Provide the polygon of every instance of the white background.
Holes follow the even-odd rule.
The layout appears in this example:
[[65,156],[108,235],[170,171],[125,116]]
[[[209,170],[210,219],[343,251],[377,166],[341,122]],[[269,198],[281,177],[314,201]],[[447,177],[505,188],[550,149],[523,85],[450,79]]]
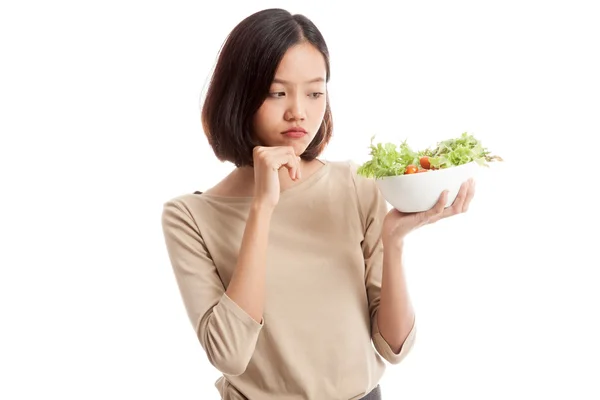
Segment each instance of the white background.
[[0,399],[218,399],[213,383],[218,375],[205,358],[184,312],[166,254],[159,221],[163,202],[177,195],[212,186],[233,168],[214,159],[201,130],[199,105],[219,49],[228,32],[247,14],[276,5],[309,16],[322,31],[331,51],[332,78],[329,88],[335,122],[335,137],[323,158],[366,160],[370,135],[398,142],[406,138],[417,148],[469,131],[506,161],[481,174],[471,211],[413,234],[407,244],[406,268],[419,322],[419,339],[412,353],[401,365],[389,367],[381,384],[385,399],[600,399],[600,311],[598,243],[598,151],[600,128],[600,15],[592,1],[474,1],[387,3],[373,0],[352,6],[345,2],[284,1],[210,2],[210,9],[200,1],[3,1],[0,10],[0,247]]

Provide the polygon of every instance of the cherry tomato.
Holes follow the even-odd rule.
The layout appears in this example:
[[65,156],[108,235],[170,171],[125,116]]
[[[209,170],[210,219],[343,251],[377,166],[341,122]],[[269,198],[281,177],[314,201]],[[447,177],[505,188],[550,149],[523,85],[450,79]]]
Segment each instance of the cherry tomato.
[[420,158],[420,164],[423,168],[428,170],[429,169],[431,168],[430,161],[428,156],[424,156]]
[[418,168],[414,165],[411,164],[406,167],[405,174],[412,174],[417,172],[418,170]]

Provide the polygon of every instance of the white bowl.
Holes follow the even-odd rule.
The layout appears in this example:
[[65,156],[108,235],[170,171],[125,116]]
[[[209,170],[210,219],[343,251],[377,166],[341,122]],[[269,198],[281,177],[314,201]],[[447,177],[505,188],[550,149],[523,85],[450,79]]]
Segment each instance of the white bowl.
[[421,212],[431,209],[437,202],[440,196],[445,189],[449,190],[446,207],[451,206],[456,197],[463,182],[475,177],[478,170],[481,166],[473,161],[459,166],[419,173],[387,177],[376,179],[379,189],[384,197],[393,207],[402,212]]

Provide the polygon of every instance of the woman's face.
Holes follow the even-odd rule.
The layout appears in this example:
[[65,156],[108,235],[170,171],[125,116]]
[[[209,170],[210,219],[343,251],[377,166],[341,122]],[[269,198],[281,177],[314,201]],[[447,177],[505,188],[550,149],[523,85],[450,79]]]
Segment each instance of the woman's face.
[[[326,67],[323,55],[311,44],[303,43],[290,48],[284,56],[277,70],[268,95],[254,117],[254,131],[257,138],[263,146],[292,146],[295,150],[296,155],[300,156],[310,144],[322,123],[326,107]],[[303,129],[307,133],[297,132],[286,132],[291,129]]]

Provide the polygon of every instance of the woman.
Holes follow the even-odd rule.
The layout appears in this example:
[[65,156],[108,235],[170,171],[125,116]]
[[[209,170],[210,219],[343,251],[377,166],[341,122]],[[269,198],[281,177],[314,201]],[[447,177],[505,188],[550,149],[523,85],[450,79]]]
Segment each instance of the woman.
[[356,175],[356,166],[348,162],[328,162],[318,158],[331,138],[333,126],[326,86],[330,76],[328,48],[318,29],[306,17],[271,8],[249,16],[233,29],[220,54],[202,110],[203,128],[218,160],[233,162],[237,168],[209,191],[181,195],[165,203],[162,220],[166,246],[186,310],[209,361],[223,374],[216,384],[222,399],[278,400],[305,399],[380,399],[379,381],[385,370],[384,360],[394,365],[402,361],[412,347],[415,336],[414,312],[408,295],[402,263],[403,239],[412,229],[466,210],[474,194],[472,181],[465,183],[452,207],[444,208],[447,194],[443,192],[437,205],[426,213],[406,214],[389,210],[374,181]]

